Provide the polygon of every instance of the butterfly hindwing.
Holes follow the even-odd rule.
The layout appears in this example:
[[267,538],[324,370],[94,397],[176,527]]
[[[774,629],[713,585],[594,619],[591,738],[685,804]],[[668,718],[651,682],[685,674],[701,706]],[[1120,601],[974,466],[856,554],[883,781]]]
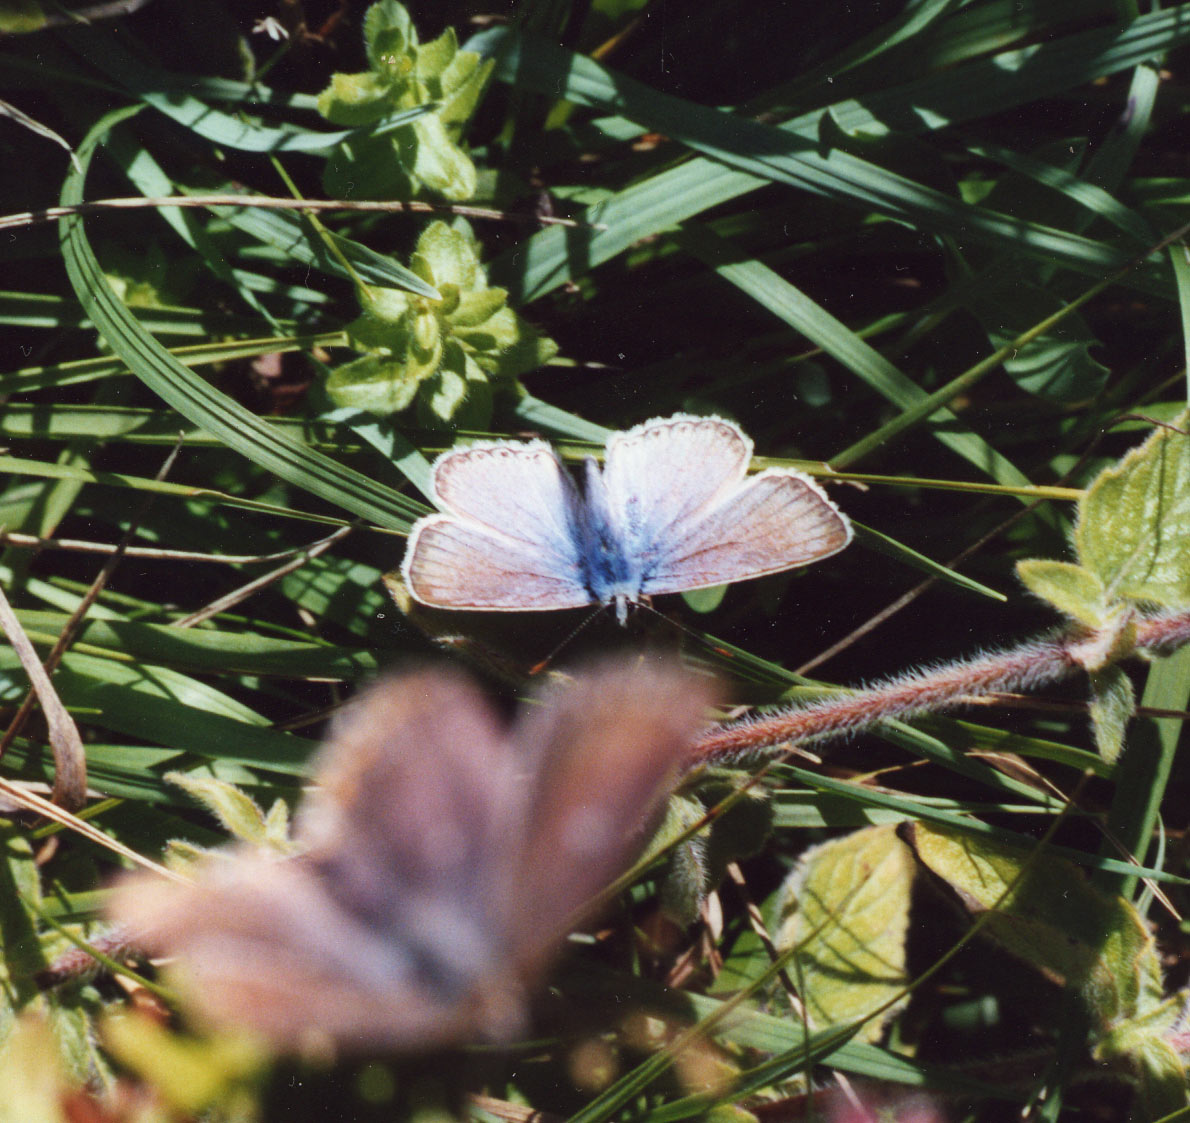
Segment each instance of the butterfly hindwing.
[[281,860],[235,850],[208,859],[199,869],[197,884],[181,885],[147,877],[134,878],[116,890],[111,908],[148,949],[165,949],[179,960],[177,982],[185,989],[189,1008],[207,1027],[249,1029],[284,1050],[324,1049],[331,1042],[357,1049],[426,1048],[483,1030],[480,1006],[440,987],[401,943],[338,907],[311,865],[300,859]]
[[564,609],[585,606],[593,600],[584,582],[582,567],[576,558],[566,557],[519,539],[499,536],[453,516],[439,515],[420,519],[411,536],[403,569],[404,578],[414,597],[422,603],[441,608],[499,611]]
[[834,554],[845,547],[853,537],[850,524],[812,479],[792,470],[771,469],[761,473],[721,499],[718,505],[683,526],[683,533],[668,540],[656,551],[641,587],[645,595],[684,591],[754,578],[790,569]]

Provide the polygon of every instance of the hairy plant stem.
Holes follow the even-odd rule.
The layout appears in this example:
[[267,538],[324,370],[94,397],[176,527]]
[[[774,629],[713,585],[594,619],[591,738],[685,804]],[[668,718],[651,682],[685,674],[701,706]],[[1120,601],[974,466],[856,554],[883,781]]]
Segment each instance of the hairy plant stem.
[[[849,734],[888,719],[904,718],[961,706],[973,698],[997,692],[1029,690],[1061,680],[1091,664],[1096,652],[1103,650],[1103,640],[1099,633],[1084,630],[1057,632],[1005,650],[923,671],[913,671],[878,685],[807,705],[715,727],[701,736],[692,749],[691,764],[723,763],[739,756],[833,736]],[[1172,652],[1190,640],[1190,611],[1141,618],[1137,623],[1135,649],[1157,655]]]

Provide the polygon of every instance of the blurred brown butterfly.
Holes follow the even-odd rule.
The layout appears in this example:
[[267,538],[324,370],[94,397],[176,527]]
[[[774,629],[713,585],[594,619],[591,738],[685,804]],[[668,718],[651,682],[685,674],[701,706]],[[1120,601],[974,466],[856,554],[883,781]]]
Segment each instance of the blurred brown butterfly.
[[303,805],[294,830],[302,856],[278,860],[239,846],[205,860],[193,886],[137,874],[115,891],[111,912],[150,951],[176,956],[175,973],[190,1011],[210,1026],[247,1028],[283,1050],[324,1045],[363,1050],[427,1048],[473,1038],[505,1038],[523,1026],[525,990],[540,974],[581,907],[622,868],[701,722],[710,697],[707,684],[677,671],[632,663],[599,666],[568,684],[555,686],[506,729],[477,689],[455,673],[423,671],[381,681],[349,706],[317,761],[316,786]]

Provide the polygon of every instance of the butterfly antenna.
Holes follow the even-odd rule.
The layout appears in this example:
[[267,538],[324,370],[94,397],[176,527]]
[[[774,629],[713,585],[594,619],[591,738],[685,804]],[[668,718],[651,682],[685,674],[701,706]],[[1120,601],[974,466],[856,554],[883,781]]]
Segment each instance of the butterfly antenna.
[[596,617],[604,611],[607,606],[599,605],[589,614],[568,634],[541,660],[529,668],[528,675],[531,677],[541,673],[549,666],[562,650],[566,648]]
[[644,597],[635,604],[634,608],[646,610],[663,620],[673,628],[695,640],[700,646],[720,656],[729,657],[732,653],[718,640],[704,632],[695,629],[683,623],[674,617],[661,612],[652,606],[650,599]]

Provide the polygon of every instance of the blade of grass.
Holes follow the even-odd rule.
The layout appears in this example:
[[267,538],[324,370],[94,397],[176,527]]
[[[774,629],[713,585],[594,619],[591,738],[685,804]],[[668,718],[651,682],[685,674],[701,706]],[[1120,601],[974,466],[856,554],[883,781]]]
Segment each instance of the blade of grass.
[[[62,220],[62,242],[67,271],[77,296],[107,341],[139,378],[184,416],[204,428],[240,454],[300,488],[382,526],[406,531],[410,524],[410,503],[405,497],[283,435],[175,360],[138,322],[118,298],[100,268],[76,215]],[[95,151],[108,131],[130,114],[127,110],[105,116],[91,131],[77,152],[83,174],[69,173],[61,191],[65,206],[82,201],[83,176]]]

